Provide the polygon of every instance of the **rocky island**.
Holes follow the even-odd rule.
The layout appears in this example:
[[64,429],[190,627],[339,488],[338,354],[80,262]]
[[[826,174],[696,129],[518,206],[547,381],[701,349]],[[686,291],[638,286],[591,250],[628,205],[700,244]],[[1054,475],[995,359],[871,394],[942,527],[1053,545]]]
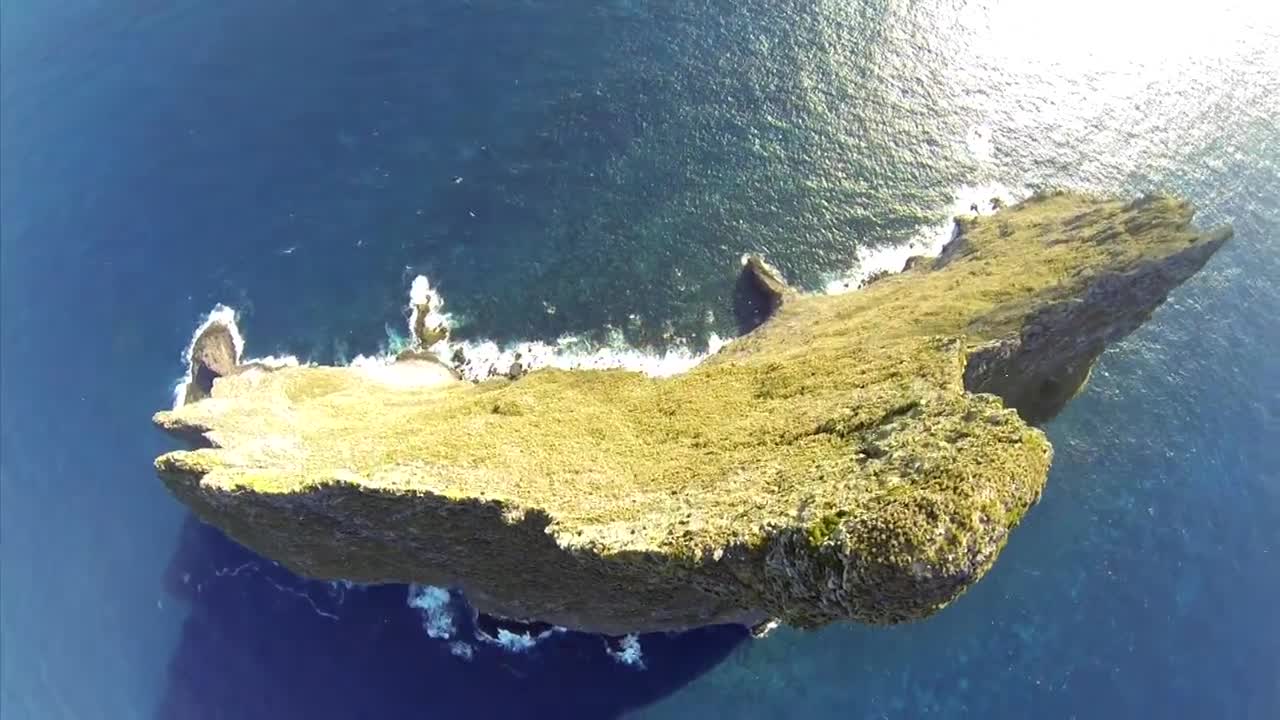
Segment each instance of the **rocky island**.
[[420,346],[389,363],[346,367],[277,367],[241,362],[238,337],[214,323],[195,340],[184,404],[155,415],[155,423],[194,446],[156,459],[162,480],[201,517],[241,543],[307,577],[365,582],[409,582],[459,587],[481,612],[611,634],[678,629],[724,622],[754,624],[770,619],[805,628],[843,620],[887,624],[925,617],[945,606],[984,574],[1044,487],[1053,451],[1037,425],[1052,417],[1081,389],[1103,348],[1139,327],[1176,287],[1196,273],[1230,236],[1230,228],[1196,231],[1190,203],[1158,195],[1127,202],[1061,192],[1040,194],[991,214],[957,217],[954,236],[937,258],[913,258],[903,271],[841,296],[795,293],[758,257],[742,268],[769,311],[763,323],[686,373],[663,379],[621,370],[535,370],[474,383],[459,378],[429,300],[418,298],[412,326]]

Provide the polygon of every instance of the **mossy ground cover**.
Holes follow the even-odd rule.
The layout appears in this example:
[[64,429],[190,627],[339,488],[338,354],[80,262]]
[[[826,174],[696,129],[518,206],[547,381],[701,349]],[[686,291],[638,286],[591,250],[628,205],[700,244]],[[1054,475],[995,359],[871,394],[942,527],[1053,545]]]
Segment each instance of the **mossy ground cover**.
[[[166,454],[156,462],[178,494],[244,543],[307,574],[368,580],[459,582],[480,600],[535,619],[579,618],[582,624],[611,628],[629,612],[650,625],[686,626],[756,610],[802,626],[844,618],[890,623],[929,614],[947,603],[990,566],[1011,529],[1040,495],[1052,453],[1047,440],[994,397],[964,391],[965,354],[978,344],[1015,333],[1034,308],[1080,294],[1099,272],[1120,272],[1196,243],[1189,204],[1164,197],[1128,203],[1058,192],[1041,195],[990,216],[962,219],[960,237],[941,258],[845,295],[789,297],[769,322],[686,374],[661,380],[623,371],[539,370],[515,381],[448,382],[415,388],[387,386],[349,368],[303,367],[220,378],[211,398],[156,417],[163,428],[206,430],[216,448]],[[575,587],[580,600],[565,605],[565,587]]]

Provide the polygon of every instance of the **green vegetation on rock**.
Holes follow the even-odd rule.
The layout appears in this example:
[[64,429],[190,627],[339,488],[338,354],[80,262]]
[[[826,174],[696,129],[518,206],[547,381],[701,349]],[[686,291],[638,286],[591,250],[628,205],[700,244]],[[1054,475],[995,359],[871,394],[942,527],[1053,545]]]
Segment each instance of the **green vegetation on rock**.
[[[843,296],[793,294],[773,276],[756,283],[776,296],[771,319],[689,372],[663,380],[625,371],[536,370],[518,379],[465,383],[432,360],[410,357],[384,368],[248,368],[216,378],[210,397],[155,416],[157,424],[185,438],[203,437],[211,447],[165,454],[156,463],[178,497],[239,541],[309,577],[461,586],[481,611],[616,634],[775,618],[805,628],[845,619],[887,624],[927,616],[947,604],[984,573],[1044,485],[1053,450],[1034,424],[1050,417],[1078,391],[1102,348],[1140,325],[1172,289],[1192,275],[1229,236],[1229,229],[1202,234],[1192,228],[1190,204],[1159,196],[1126,203],[1059,192],[1041,195],[988,216],[958,218],[956,236],[941,255]],[[746,271],[769,273],[757,260]]]

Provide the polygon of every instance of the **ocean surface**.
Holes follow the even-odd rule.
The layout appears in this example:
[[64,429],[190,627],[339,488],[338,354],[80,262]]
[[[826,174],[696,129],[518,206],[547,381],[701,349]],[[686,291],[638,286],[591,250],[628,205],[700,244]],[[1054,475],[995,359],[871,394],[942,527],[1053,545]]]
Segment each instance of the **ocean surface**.
[[[1272,2],[940,2],[928,0],[518,1],[0,0],[0,717],[125,719],[438,718],[1280,718],[1280,6]],[[153,475],[151,460],[176,445],[150,426],[150,413],[169,406],[190,334],[218,302],[234,307],[249,353],[335,363],[384,352],[403,340],[409,282],[425,274],[444,297],[458,337],[504,346],[534,340],[611,357],[689,358],[736,332],[731,295],[741,254],[762,251],[798,286],[832,291],[947,236],[950,215],[995,196],[1013,199],[1042,186],[1132,194],[1159,189],[1191,197],[1204,225],[1233,222],[1236,238],[1139,331],[1104,355],[1085,393],[1046,428],[1058,452],[1046,492],[987,577],[934,619],[894,628],[843,626],[750,639],[741,627],[612,639],[474,617],[456,591],[302,581],[194,520]]]

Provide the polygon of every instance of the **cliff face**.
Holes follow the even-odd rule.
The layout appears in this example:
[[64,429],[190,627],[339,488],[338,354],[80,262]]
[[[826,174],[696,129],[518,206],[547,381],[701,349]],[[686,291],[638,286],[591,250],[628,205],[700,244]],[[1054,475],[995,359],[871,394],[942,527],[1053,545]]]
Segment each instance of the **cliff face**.
[[[380,367],[225,367],[225,337],[213,335],[193,350],[193,378],[212,378],[212,394],[155,416],[158,426],[210,447],[166,454],[155,462],[166,484],[202,517],[253,549],[311,577],[460,586],[482,612],[616,634],[775,618],[805,628],[845,619],[887,624],[929,615],[951,601],[989,568],[1009,534],[1042,491],[1053,451],[1034,424],[1052,416],[1077,392],[1104,346],[1138,327],[1173,289],[1197,271],[1231,234],[1196,232],[1189,204],[1163,197],[1123,202],[1052,193],[980,218],[962,219],[942,256],[843,296],[800,296],[788,290],[763,262],[746,263],[773,316],[689,373],[660,380],[629,372],[536,370],[521,377],[469,384],[423,353]],[[196,368],[196,358],[210,358],[211,371]]]

